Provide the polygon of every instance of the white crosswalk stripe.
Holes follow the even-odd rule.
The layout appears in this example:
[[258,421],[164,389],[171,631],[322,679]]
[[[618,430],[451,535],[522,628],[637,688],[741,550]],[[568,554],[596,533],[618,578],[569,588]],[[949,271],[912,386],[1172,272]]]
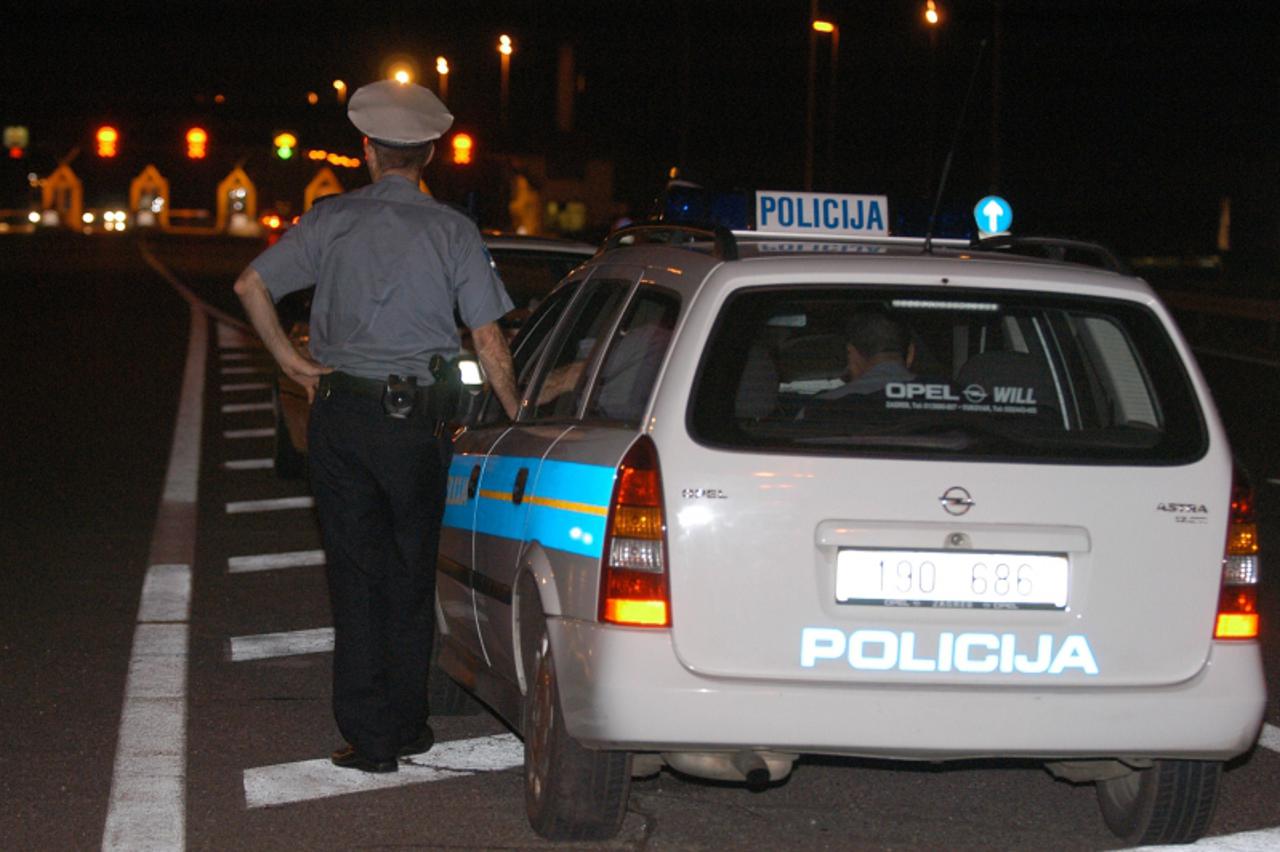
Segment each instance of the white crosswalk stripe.
[[229,470],[245,470],[272,469],[274,466],[274,460],[270,458],[253,458],[251,459],[239,459],[226,461],[221,464],[223,468]]
[[238,383],[227,383],[220,386],[221,392],[231,392],[257,390],[265,390],[271,387],[270,383],[264,382],[242,382]]
[[297,567],[319,566],[325,564],[325,557],[322,549],[269,554],[232,557],[228,559],[228,573],[243,573]]
[[310,496],[293,497],[242,501],[234,501],[226,503],[226,513],[233,514],[285,510],[303,508],[310,508],[314,506],[314,498]]
[[230,439],[238,439],[264,437],[270,437],[275,435],[275,429],[270,427],[262,428],[239,429],[223,431],[223,437]]
[[231,638],[229,657],[232,662],[252,661],[307,654],[333,652],[333,627],[246,636]]
[[523,743],[511,733],[438,743],[426,754],[403,759],[397,773],[373,774],[334,767],[327,759],[273,765],[245,770],[243,780],[246,804],[250,808],[258,808],[361,792],[457,778],[479,773],[510,769],[523,764]]
[[269,402],[243,403],[231,403],[221,405],[221,413],[238,413],[256,411],[269,411],[274,409],[273,403]]

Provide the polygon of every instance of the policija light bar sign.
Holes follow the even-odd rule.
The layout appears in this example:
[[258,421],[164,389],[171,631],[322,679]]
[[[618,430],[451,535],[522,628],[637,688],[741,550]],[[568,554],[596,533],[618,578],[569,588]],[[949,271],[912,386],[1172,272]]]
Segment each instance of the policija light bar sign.
[[886,195],[872,195],[769,191],[761,190],[756,192],[756,230],[761,231],[817,235],[852,235],[887,236],[888,207]]

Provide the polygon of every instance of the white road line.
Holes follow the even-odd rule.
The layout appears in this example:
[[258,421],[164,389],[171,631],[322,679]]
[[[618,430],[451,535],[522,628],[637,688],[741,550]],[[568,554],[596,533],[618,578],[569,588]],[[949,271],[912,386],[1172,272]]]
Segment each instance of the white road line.
[[169,462],[150,550],[149,569],[144,580],[125,689],[109,799],[101,845],[105,852],[132,850],[183,850],[186,838],[186,754],[189,617],[202,425],[202,403],[209,333],[207,316],[191,299],[191,329]]
[[325,564],[325,556],[323,550],[308,550],[270,554],[229,557],[228,562],[228,573],[242,573],[298,567],[320,566]]
[[234,375],[264,375],[268,372],[265,368],[250,367],[221,367],[220,374],[225,376]]
[[1280,479],[1276,478],[1269,478],[1265,481],[1269,484],[1280,485]]
[[245,470],[272,469],[274,466],[274,460],[270,458],[254,458],[250,459],[229,460],[222,463],[223,468],[229,470]]
[[334,634],[333,627],[236,637],[230,638],[230,647],[229,658],[232,663],[306,654],[332,652],[333,648]]
[[[1222,852],[1273,852],[1280,847],[1280,828],[1270,828],[1260,830],[1213,837],[1206,837],[1192,844],[1182,845],[1175,848],[1189,848],[1211,850]],[[1130,852],[1162,852],[1176,847],[1164,846],[1131,847]]]
[[468,776],[476,773],[506,770],[523,764],[523,743],[511,733],[469,739],[438,743],[426,754],[403,759],[397,773],[373,774],[334,767],[327,759],[315,760],[248,769],[244,773],[245,804],[250,808],[258,808]]
[[1264,724],[1258,741],[1258,745],[1271,751],[1280,752],[1280,727],[1269,724]]
[[226,507],[227,514],[285,510],[303,508],[309,508],[314,506],[314,498],[310,496],[227,502]]
[[273,403],[269,402],[245,403],[233,403],[223,404],[220,409],[222,413],[235,413],[255,411],[269,411],[274,409]]
[[270,437],[275,435],[275,429],[270,427],[258,428],[228,430],[223,432],[223,437],[230,439],[239,439],[265,437]]
[[221,384],[220,389],[223,392],[248,391],[251,390],[265,390],[271,387],[270,383],[264,382],[242,382],[236,383]]

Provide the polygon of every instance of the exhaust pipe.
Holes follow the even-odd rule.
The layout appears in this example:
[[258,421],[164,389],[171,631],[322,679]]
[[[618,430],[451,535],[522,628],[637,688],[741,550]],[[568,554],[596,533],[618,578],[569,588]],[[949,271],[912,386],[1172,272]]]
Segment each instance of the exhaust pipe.
[[770,770],[760,755],[753,751],[737,751],[731,758],[732,765],[743,777],[749,790],[756,792],[764,789],[770,781]]

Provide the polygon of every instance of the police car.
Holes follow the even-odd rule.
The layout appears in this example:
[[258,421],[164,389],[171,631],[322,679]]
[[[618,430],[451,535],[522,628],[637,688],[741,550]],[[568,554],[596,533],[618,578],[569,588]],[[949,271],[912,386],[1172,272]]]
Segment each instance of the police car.
[[[542,303],[513,344],[523,407],[513,423],[487,398],[455,440],[438,569],[438,666],[524,735],[526,804],[532,828],[548,839],[603,839],[619,831],[632,778],[670,770],[762,787],[787,777],[801,754],[850,755],[918,761],[1011,757],[1040,759],[1056,777],[1095,785],[1105,823],[1128,843],[1188,842],[1206,831],[1224,762],[1253,746],[1265,705],[1256,605],[1258,554],[1251,495],[1238,475],[1207,385],[1169,313],[1143,281],[1094,266],[1042,260],[963,241],[850,235],[858,199],[832,207],[837,234],[800,232],[794,223],[824,214],[797,193],[789,230],[739,232],[661,224],[622,229]],[[866,354],[855,334],[868,321],[890,331]]]

